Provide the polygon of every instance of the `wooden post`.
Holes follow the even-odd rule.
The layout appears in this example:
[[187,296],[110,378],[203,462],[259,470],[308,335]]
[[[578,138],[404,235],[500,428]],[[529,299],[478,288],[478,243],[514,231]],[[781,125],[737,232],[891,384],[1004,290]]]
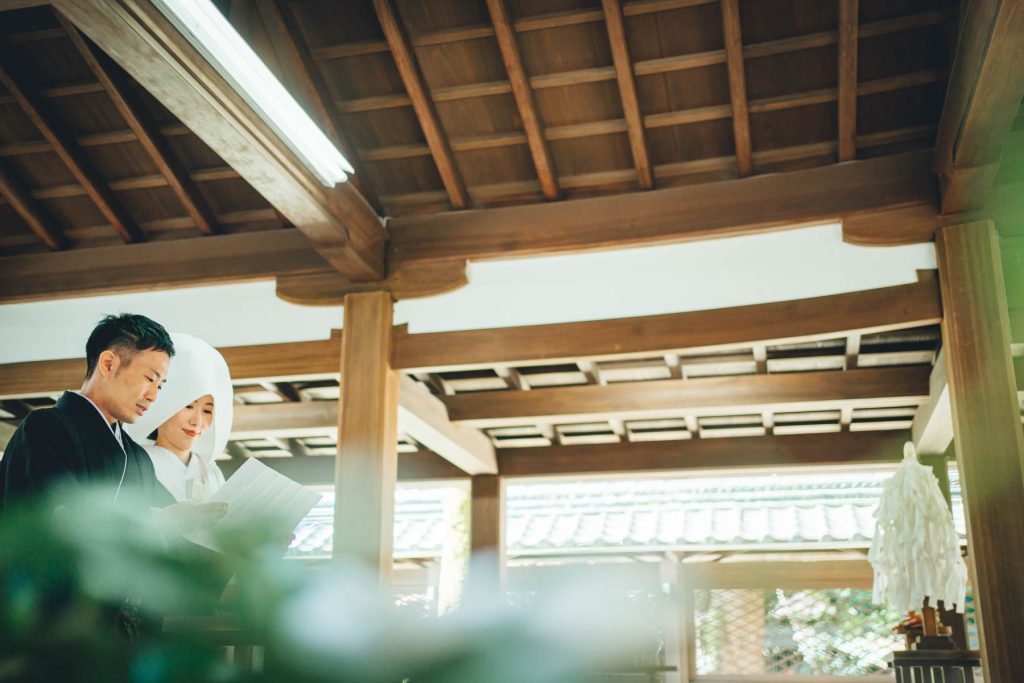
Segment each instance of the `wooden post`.
[[498,590],[504,589],[506,572],[504,525],[504,497],[501,477],[497,475],[478,475],[471,478],[471,496],[470,547],[473,558],[469,569],[476,574],[470,580]]
[[[951,458],[955,460],[955,450],[951,442],[945,453],[941,454],[933,454],[919,455],[919,459],[922,464],[931,467],[938,481],[939,487],[948,505],[952,510],[952,499],[948,465]],[[965,605],[958,606],[961,611],[957,612],[946,608],[944,602],[940,600],[937,604],[938,613],[941,623],[951,628],[952,637],[957,649],[962,650],[968,649]],[[940,359],[945,362],[944,356]]]
[[955,441],[968,534],[970,567],[974,581],[984,676],[988,683],[1024,680],[1024,658],[1019,655],[1020,642],[1024,642],[1024,621],[1020,609],[1024,602],[1024,576],[1019,563],[1024,550],[1024,435],[1021,428],[1010,348],[1008,312],[996,230],[989,220],[942,228],[937,235],[938,262],[943,309],[942,336],[946,356]]
[[336,496],[333,558],[354,557],[378,567],[383,584],[390,575],[392,566],[394,492],[397,474],[397,428],[398,376],[390,364],[393,303],[388,292],[367,292],[347,295],[344,300],[345,316],[341,346],[339,436],[335,473]]

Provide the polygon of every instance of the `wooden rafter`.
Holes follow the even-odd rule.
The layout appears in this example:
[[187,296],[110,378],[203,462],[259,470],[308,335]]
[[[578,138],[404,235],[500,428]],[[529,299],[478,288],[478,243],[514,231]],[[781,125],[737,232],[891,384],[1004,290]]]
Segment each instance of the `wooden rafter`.
[[128,125],[136,139],[153,161],[171,189],[181,202],[198,230],[207,235],[219,232],[215,216],[189,175],[176,161],[155,127],[142,117],[140,106],[134,100],[134,96],[107,57],[97,49],[61,14],[57,12],[57,17],[76,49],[103,87],[119,113]]
[[311,116],[324,127],[326,133],[350,162],[356,172],[349,180],[377,211],[381,212],[380,203],[375,191],[369,182],[359,154],[337,117],[336,110],[328,105],[327,89],[320,71],[310,56],[308,49],[301,38],[303,34],[291,6],[284,6],[280,0],[257,0],[256,7],[263,19],[265,26],[279,56],[279,63],[302,89],[308,104],[312,109]]
[[462,209],[469,207],[469,196],[431,98],[406,31],[401,22],[394,0],[374,0],[375,10],[397,68],[407,91],[453,208]]
[[486,0],[505,67],[508,74],[512,92],[521,118],[532,157],[544,197],[550,200],[558,199],[560,193],[555,168],[548,145],[543,133],[542,126],[521,58],[512,21],[504,0]]
[[838,55],[839,70],[838,77],[838,161],[848,161],[856,158],[857,65],[858,43],[858,0],[840,0],[839,8]]
[[[638,61],[632,65],[636,76],[671,73],[726,63],[726,53],[723,49]],[[838,41],[838,30],[817,33],[744,45],[743,51],[744,59],[752,59],[835,45]],[[859,35],[864,38],[874,37],[933,26],[948,19],[950,10],[938,9],[870,23],[860,26]],[[615,67],[592,67],[530,77],[530,85],[533,90],[561,87],[587,82],[601,82],[615,80],[616,73]],[[432,91],[434,101],[447,101],[511,93],[511,85],[504,80],[439,88]],[[371,111],[406,106],[412,103],[404,93],[340,101],[335,104],[343,112]],[[474,31],[470,29],[445,32],[444,36],[452,41],[493,36],[493,28],[483,27]],[[413,38],[414,47],[436,44],[430,40],[431,33]],[[624,13],[628,16],[633,3],[625,4]],[[56,88],[55,97],[64,91]],[[380,44],[386,52],[386,43]]]
[[646,142],[633,71],[633,67],[628,48],[621,4],[620,0],[603,0],[603,8],[624,114],[627,124],[630,144],[640,186],[644,189],[653,189],[655,180]]
[[[731,105],[713,105],[647,115],[643,117],[643,127],[653,129],[700,122],[729,119],[733,113]],[[808,92],[801,92],[749,101],[748,108],[751,112],[778,111],[838,101],[838,88],[826,88]],[[882,93],[939,82],[947,77],[944,69],[930,69],[858,84],[858,96]],[[625,118],[549,127],[543,131],[548,140],[576,139],[598,135],[629,133],[629,125]],[[453,150],[462,151],[521,145],[526,143],[525,134],[515,132],[471,137],[453,138],[450,143]],[[360,154],[367,160],[384,160],[430,156],[430,147],[420,144],[363,149]],[[771,163],[778,154],[786,154],[785,148],[752,152],[753,163]],[[670,169],[675,166],[711,162],[707,159],[656,166],[653,172],[660,177],[664,171],[674,176]],[[873,138],[906,133],[911,128],[872,134],[863,141],[858,139],[857,144],[865,147]],[[563,176],[560,180],[561,187],[568,190],[571,186],[570,177]],[[835,142],[815,143],[829,147],[825,154],[834,154]],[[486,186],[474,188],[474,193],[482,196],[486,191]],[[736,162],[729,159],[729,167]],[[925,136],[918,131],[917,138]]]
[[460,259],[487,259],[570,252],[644,244],[665,243],[751,233],[819,220],[832,220],[916,206],[929,207],[935,212],[935,187],[928,152],[916,152],[812,169],[704,184],[654,190],[650,192],[582,199],[572,201],[396,218],[389,223],[393,261],[436,261]]
[[38,203],[29,191],[20,181],[6,164],[0,162],[0,192],[36,235],[53,251],[65,249],[69,246],[66,238],[59,227]]
[[851,404],[861,407],[881,405],[915,405],[927,399],[929,367],[897,367],[843,372],[825,371],[623,383],[603,386],[591,385],[571,386],[524,392],[514,391],[457,394],[443,398],[453,422],[478,427],[495,427],[525,424],[557,424],[561,422],[600,420],[612,417],[620,419],[665,417],[692,414],[699,416],[757,414],[764,410],[783,410],[792,412]]
[[1021,67],[1021,46],[1024,42],[1024,6],[1019,2],[993,2],[968,2],[960,23],[961,29],[936,140],[934,169],[940,176],[943,213],[950,214],[984,207],[999,168],[1001,149],[1019,111],[1024,92],[1024,71]]
[[120,206],[109,189],[92,168],[74,141],[74,137],[59,124],[57,119],[43,100],[10,71],[9,66],[13,59],[12,54],[8,50],[3,52],[3,63],[0,67],[0,81],[17,100],[19,105],[63,162],[113,228],[125,242],[139,242],[145,239],[138,227]]
[[748,104],[745,81],[745,72],[739,9],[739,0],[722,0],[721,6],[723,30],[732,110],[732,120],[738,173],[741,178],[750,175],[753,167]]

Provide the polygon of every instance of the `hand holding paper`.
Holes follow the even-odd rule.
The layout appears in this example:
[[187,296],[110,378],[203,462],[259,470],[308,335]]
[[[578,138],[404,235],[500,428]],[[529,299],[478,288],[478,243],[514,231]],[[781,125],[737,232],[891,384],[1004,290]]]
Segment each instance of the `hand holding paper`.
[[[228,504],[227,512],[215,528],[240,526],[258,521],[282,530],[285,535],[295,528],[322,496],[306,488],[263,464],[254,458],[250,459],[235,472],[211,499],[211,503],[219,502]],[[184,535],[192,542],[214,550],[220,550],[212,534],[205,529]]]

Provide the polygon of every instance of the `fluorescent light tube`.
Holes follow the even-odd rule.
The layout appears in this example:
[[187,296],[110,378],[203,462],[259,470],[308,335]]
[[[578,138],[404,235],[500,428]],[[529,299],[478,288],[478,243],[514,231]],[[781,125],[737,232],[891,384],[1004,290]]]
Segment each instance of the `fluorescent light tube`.
[[354,173],[351,165],[284,87],[210,0],[153,0],[160,10],[218,70],[281,137],[325,186],[332,187],[346,180],[347,174]]

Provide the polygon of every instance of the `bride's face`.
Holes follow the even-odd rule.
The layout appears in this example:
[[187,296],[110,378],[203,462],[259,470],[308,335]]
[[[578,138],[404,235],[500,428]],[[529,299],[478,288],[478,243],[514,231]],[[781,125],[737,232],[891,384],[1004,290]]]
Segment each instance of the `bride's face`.
[[174,450],[191,451],[194,444],[209,427],[212,422],[214,409],[213,396],[205,395],[190,403],[160,426],[158,430],[158,440],[171,446]]

